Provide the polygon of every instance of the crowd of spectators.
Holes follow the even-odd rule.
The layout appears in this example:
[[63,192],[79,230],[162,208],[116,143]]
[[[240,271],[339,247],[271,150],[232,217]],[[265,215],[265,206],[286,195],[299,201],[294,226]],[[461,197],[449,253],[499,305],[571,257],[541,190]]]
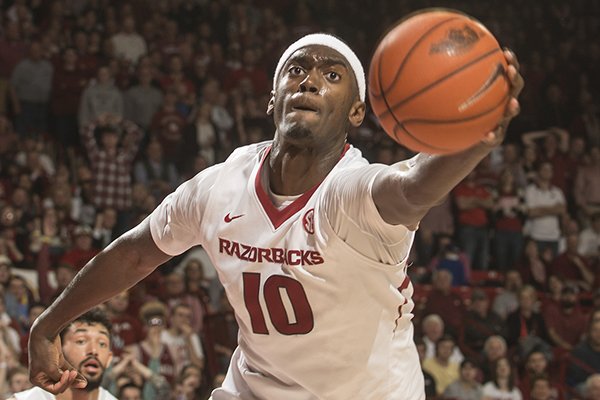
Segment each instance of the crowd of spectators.
[[[518,55],[526,85],[521,97],[521,113],[509,128],[508,139],[421,221],[411,259],[411,276],[414,287],[416,342],[421,355],[429,399],[600,399],[600,115],[598,111],[600,88],[600,3],[593,0],[561,2],[517,2],[373,0],[312,0],[297,1],[235,0],[0,0],[0,291],[0,397],[27,387],[27,328],[90,259],[114,239],[148,215],[177,185],[205,168],[225,159],[236,146],[272,138],[273,126],[265,113],[274,66],[284,48],[301,35],[322,30],[337,34],[349,43],[366,66],[378,39],[389,26],[411,11],[430,6],[448,6],[474,15]],[[105,376],[106,385],[115,395],[138,391],[147,399],[203,399],[222,380],[237,339],[237,326],[229,303],[203,250],[196,248],[166,264],[130,290],[115,297],[103,306],[113,322],[115,359]],[[371,113],[362,126],[348,133],[349,139],[372,162],[392,163],[413,155],[387,138]]]

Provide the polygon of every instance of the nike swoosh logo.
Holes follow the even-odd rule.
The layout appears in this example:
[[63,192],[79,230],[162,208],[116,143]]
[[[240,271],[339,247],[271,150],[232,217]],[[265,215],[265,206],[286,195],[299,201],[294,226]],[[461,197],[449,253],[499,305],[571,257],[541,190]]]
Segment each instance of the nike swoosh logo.
[[245,215],[245,214],[236,215],[231,217],[229,212],[224,218],[224,222],[226,223],[230,223],[232,221]]

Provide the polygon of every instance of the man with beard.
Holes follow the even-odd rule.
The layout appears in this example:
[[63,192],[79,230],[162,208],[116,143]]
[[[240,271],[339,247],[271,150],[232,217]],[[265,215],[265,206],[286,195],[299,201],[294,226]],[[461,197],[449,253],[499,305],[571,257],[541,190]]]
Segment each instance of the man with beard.
[[57,342],[62,344],[62,351],[66,362],[77,369],[78,377],[84,377],[87,381],[87,386],[83,388],[70,387],[55,396],[38,387],[15,394],[8,400],[116,400],[116,398],[100,386],[105,371],[113,357],[110,347],[111,324],[104,313],[98,309],[93,309],[76,319],[62,330]]
[[560,301],[560,305],[552,305],[548,306],[544,314],[544,318],[546,322],[548,330],[548,334],[553,344],[565,350],[572,350],[580,341],[585,331],[588,318],[581,310],[578,304],[578,295],[579,291],[576,285],[572,284],[566,284],[561,291]]

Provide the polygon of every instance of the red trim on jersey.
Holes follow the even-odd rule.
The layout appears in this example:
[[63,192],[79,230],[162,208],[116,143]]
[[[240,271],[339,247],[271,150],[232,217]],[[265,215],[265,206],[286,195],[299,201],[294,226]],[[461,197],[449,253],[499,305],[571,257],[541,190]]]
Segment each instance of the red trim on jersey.
[[[265,160],[267,159],[271,149],[270,145],[264,153],[260,162],[260,165],[255,178],[255,189],[259,200],[262,206],[274,227],[276,229],[280,226],[293,215],[304,207],[312,195],[320,185],[323,182],[320,182],[311,188],[287,206],[280,210],[275,207],[266,191],[264,189],[261,183],[261,178],[262,170]],[[349,143],[345,143],[340,159],[344,156],[350,147]]]

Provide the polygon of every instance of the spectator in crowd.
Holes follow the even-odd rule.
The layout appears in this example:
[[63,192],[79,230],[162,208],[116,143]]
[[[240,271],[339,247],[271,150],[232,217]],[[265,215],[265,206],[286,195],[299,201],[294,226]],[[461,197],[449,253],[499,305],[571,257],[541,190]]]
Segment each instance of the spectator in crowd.
[[600,373],[596,373],[588,377],[585,384],[584,395],[585,400],[600,400]]
[[537,177],[536,182],[527,186],[525,193],[525,199],[528,216],[527,220],[528,224],[529,236],[535,240],[540,252],[543,252],[545,248],[550,248],[554,257],[558,252],[558,245],[561,234],[560,225],[560,218],[566,213],[566,202],[564,194],[562,190],[552,184],[553,168],[551,163],[546,161],[539,164],[537,171]]
[[79,135],[78,112],[81,96],[84,89],[87,84],[87,78],[84,74],[78,67],[78,56],[76,50],[69,46],[62,51],[62,62],[57,65],[53,75],[50,104],[51,115],[53,120],[53,131],[56,142],[61,145],[58,149],[65,147],[73,149],[79,145]]
[[429,373],[435,380],[436,391],[438,396],[441,395],[450,384],[459,378],[459,364],[451,361],[450,358],[454,350],[455,344],[455,340],[449,335],[443,335],[436,343],[436,351],[434,357],[426,359],[423,363],[423,369]]
[[482,398],[485,400],[491,400],[499,398],[509,400],[522,400],[522,395],[515,383],[516,380],[514,370],[507,358],[504,357],[497,360],[492,371],[492,378],[482,386]]
[[497,189],[494,193],[494,204],[493,208],[494,214],[494,253],[496,270],[505,271],[514,267],[522,253],[523,241],[523,223],[526,210],[523,190],[517,186],[513,173],[506,168],[501,174]]
[[164,158],[162,148],[160,142],[155,139],[151,139],[147,146],[143,157],[136,162],[134,166],[134,179],[136,183],[140,183],[146,186],[157,201],[161,201],[170,193],[174,190],[179,182],[178,174],[175,165]]
[[475,357],[479,355],[483,349],[486,339],[491,336],[497,335],[504,336],[504,322],[494,311],[490,310],[490,302],[486,293],[481,289],[475,289],[471,295],[471,301],[470,308],[465,315],[462,333],[462,345],[465,352],[470,357]]
[[3,383],[2,388],[4,393],[0,393],[1,398],[9,398],[15,393],[30,389],[32,385],[29,380],[28,375],[27,369],[21,366],[14,367],[10,369],[5,365],[2,369],[5,371],[0,371],[0,376],[5,375],[5,380]]
[[590,265],[597,265],[598,261],[600,261],[600,212],[593,214],[590,220],[590,226],[582,230],[579,236],[578,247],[578,253],[583,256]]
[[556,392],[554,392],[551,383],[550,378],[543,376],[537,376],[532,379],[531,390],[526,394],[521,390],[524,399],[529,400],[559,400],[560,398]]
[[553,258],[551,249],[545,249],[543,253],[541,253],[535,240],[531,238],[526,238],[524,244],[523,253],[517,267],[521,274],[523,281],[527,282],[537,290],[544,291],[547,287],[550,274],[549,269],[549,265]]
[[124,113],[123,97],[121,92],[114,84],[110,69],[106,65],[98,69],[96,80],[91,82],[83,92],[79,106],[79,126],[85,130],[89,125],[100,119],[107,114],[113,115],[119,120],[123,117]]
[[578,252],[579,234],[575,232],[566,235],[566,247],[565,251],[557,256],[552,262],[549,268],[551,274],[555,275],[560,278],[563,282],[572,284],[584,290],[591,290],[595,278],[593,271],[585,258]]
[[[142,341],[138,342],[127,348],[127,352],[133,354],[135,359],[148,368],[155,374],[158,374],[165,378],[170,385],[174,385],[176,376],[174,357],[161,339],[163,331],[166,329],[167,317],[167,308],[163,303],[156,301],[151,301],[144,304],[140,309],[140,317],[144,325],[145,337]],[[143,390],[144,394],[143,399],[154,399],[158,400],[157,394],[158,388],[150,382],[145,382]]]
[[519,308],[508,316],[506,323],[508,332],[507,339],[509,346],[516,347],[519,355],[523,356],[529,353],[534,347],[539,346],[547,350],[549,349],[548,341],[549,341],[547,329],[545,321],[541,313],[537,309],[537,294],[535,290],[532,286],[526,285],[519,291]]
[[161,145],[166,161],[178,163],[181,153],[188,143],[188,138],[184,133],[184,128],[186,125],[186,121],[184,117],[177,108],[177,93],[173,90],[164,91],[163,101],[161,106],[154,115],[149,129],[152,136],[157,138]]
[[[445,334],[444,330],[445,326],[443,319],[437,314],[430,314],[425,317],[422,322],[422,339],[426,347],[425,354],[425,359],[427,359],[435,357],[436,347],[436,343]],[[464,358],[459,346],[454,346],[453,352],[450,357],[450,361],[459,364]]]
[[458,210],[458,236],[460,247],[465,250],[471,262],[473,269],[484,270],[488,269],[489,255],[488,212],[493,208],[493,200],[492,195],[488,189],[484,186],[479,184],[476,179],[477,170],[473,170],[452,192],[453,198]]
[[198,333],[194,332],[191,325],[192,317],[192,311],[189,305],[181,303],[172,307],[170,311],[170,321],[169,328],[163,331],[161,337],[161,341],[167,345],[171,354],[174,358],[174,362],[176,373],[179,374],[184,366],[191,364],[200,368],[204,368],[204,354]]
[[139,58],[147,53],[147,46],[145,40],[140,34],[136,32],[135,26],[136,22],[133,16],[129,15],[123,18],[122,25],[122,31],[112,37],[112,41],[114,48],[115,55],[119,58],[127,61],[132,65],[136,65]]
[[162,299],[164,303],[168,305],[169,309],[173,309],[176,305],[183,304],[188,305],[191,312],[191,321],[190,321],[193,332],[199,333],[203,332],[203,323],[206,312],[206,304],[202,304],[201,299],[186,292],[184,279],[182,274],[178,272],[173,272],[164,277],[164,294]]
[[562,397],[562,382],[560,382],[560,378],[550,368],[548,357],[544,352],[534,349],[526,357],[524,365],[523,372],[520,376],[519,383],[519,388],[525,400],[533,399],[535,396],[531,395],[536,389],[536,383],[538,379],[542,377],[548,380],[548,386],[549,398],[552,399],[557,400]]
[[482,361],[480,365],[484,380],[486,381],[491,379],[495,364],[499,359],[508,356],[508,349],[506,341],[502,336],[495,335],[490,337],[485,341],[482,354]]
[[570,353],[569,362],[567,372],[567,384],[572,388],[580,388],[590,376],[600,371],[600,319],[590,322],[587,332],[586,339],[576,346]]
[[117,216],[118,218],[117,210],[111,207],[107,207],[97,213],[92,235],[94,240],[94,247],[100,249],[104,248],[116,238],[118,233],[117,228]]
[[568,191],[568,182],[570,172],[568,166],[567,154],[569,147],[569,134],[567,130],[556,127],[539,131],[527,132],[522,135],[522,139],[525,145],[531,145],[536,141],[541,141],[540,161],[543,163],[547,162],[550,163],[553,172],[549,183],[553,186],[557,187],[560,191],[564,193]]
[[443,269],[449,271],[452,275],[452,286],[455,287],[468,285],[469,281],[470,281],[471,271],[470,259],[453,241],[449,235],[440,235],[438,238],[438,244],[439,250],[435,256],[430,261],[429,269],[432,271]]
[[458,334],[460,331],[464,310],[461,299],[457,294],[451,291],[452,274],[449,271],[442,269],[433,272],[433,289],[428,297],[423,314],[425,316],[432,314],[443,316],[448,332],[452,334]]
[[14,90],[9,84],[10,79],[14,69],[18,63],[26,57],[27,53],[27,45],[25,41],[22,37],[21,30],[19,23],[14,21],[7,21],[4,25],[3,34],[0,40],[0,112],[6,114],[9,110],[9,105],[8,100],[11,99],[13,108],[14,106],[16,112],[20,111],[14,94]]
[[[97,120],[84,127],[81,132],[84,145],[91,165],[94,189],[94,195],[93,200],[96,207],[112,207],[122,214],[131,206],[131,176],[134,158],[138,151],[139,144],[142,138],[142,133],[138,127],[130,121],[122,120],[119,116],[110,114],[103,114]],[[97,128],[100,139],[99,144],[94,134]]]
[[482,388],[477,379],[478,369],[476,364],[471,359],[464,359],[460,365],[460,375],[458,379],[453,382],[447,387],[442,395],[442,399],[467,400],[480,400],[482,396]]
[[127,313],[129,302],[129,293],[125,291],[116,295],[105,303],[105,307],[106,313],[112,325],[112,334],[111,338],[113,355],[115,364],[119,363],[124,350],[129,346],[142,340],[142,327],[138,319]]
[[122,386],[119,391],[118,396],[119,400],[142,400],[142,389],[138,386],[132,383],[129,383]]
[[78,271],[99,252],[99,249],[93,246],[93,231],[89,226],[83,225],[78,225],[73,232],[73,246],[63,254],[60,260],[60,264],[65,264]]
[[495,296],[493,302],[492,309],[502,320],[506,320],[507,316],[518,308],[518,293],[523,285],[522,277],[518,270],[512,269],[505,272],[504,287],[502,292]]
[[[434,377],[429,373],[426,370],[422,369],[422,372],[424,376],[425,393],[428,398],[435,398],[437,394],[436,387],[436,383]],[[415,340],[417,351],[419,355],[420,364],[422,365],[425,360],[426,347],[424,342],[418,337],[416,337]]]
[[154,77],[150,66],[140,65],[138,68],[138,83],[127,90],[124,95],[125,118],[132,121],[145,130],[149,129],[154,115],[160,107],[163,101],[163,95],[160,89],[154,85]]
[[22,136],[38,136],[47,132],[47,115],[52,83],[52,78],[54,69],[51,63],[43,58],[41,43],[37,41],[32,41],[29,46],[28,56],[17,64],[12,73],[10,80],[12,86],[16,94],[16,98],[19,103],[16,108],[20,111],[17,116],[15,123],[16,131]]
[[585,332],[587,320],[587,316],[580,310],[578,297],[579,291],[578,287],[571,284],[567,284],[563,286],[559,306],[550,306],[545,309],[544,315],[548,330],[548,334],[552,344],[566,351],[572,350],[580,341]]

